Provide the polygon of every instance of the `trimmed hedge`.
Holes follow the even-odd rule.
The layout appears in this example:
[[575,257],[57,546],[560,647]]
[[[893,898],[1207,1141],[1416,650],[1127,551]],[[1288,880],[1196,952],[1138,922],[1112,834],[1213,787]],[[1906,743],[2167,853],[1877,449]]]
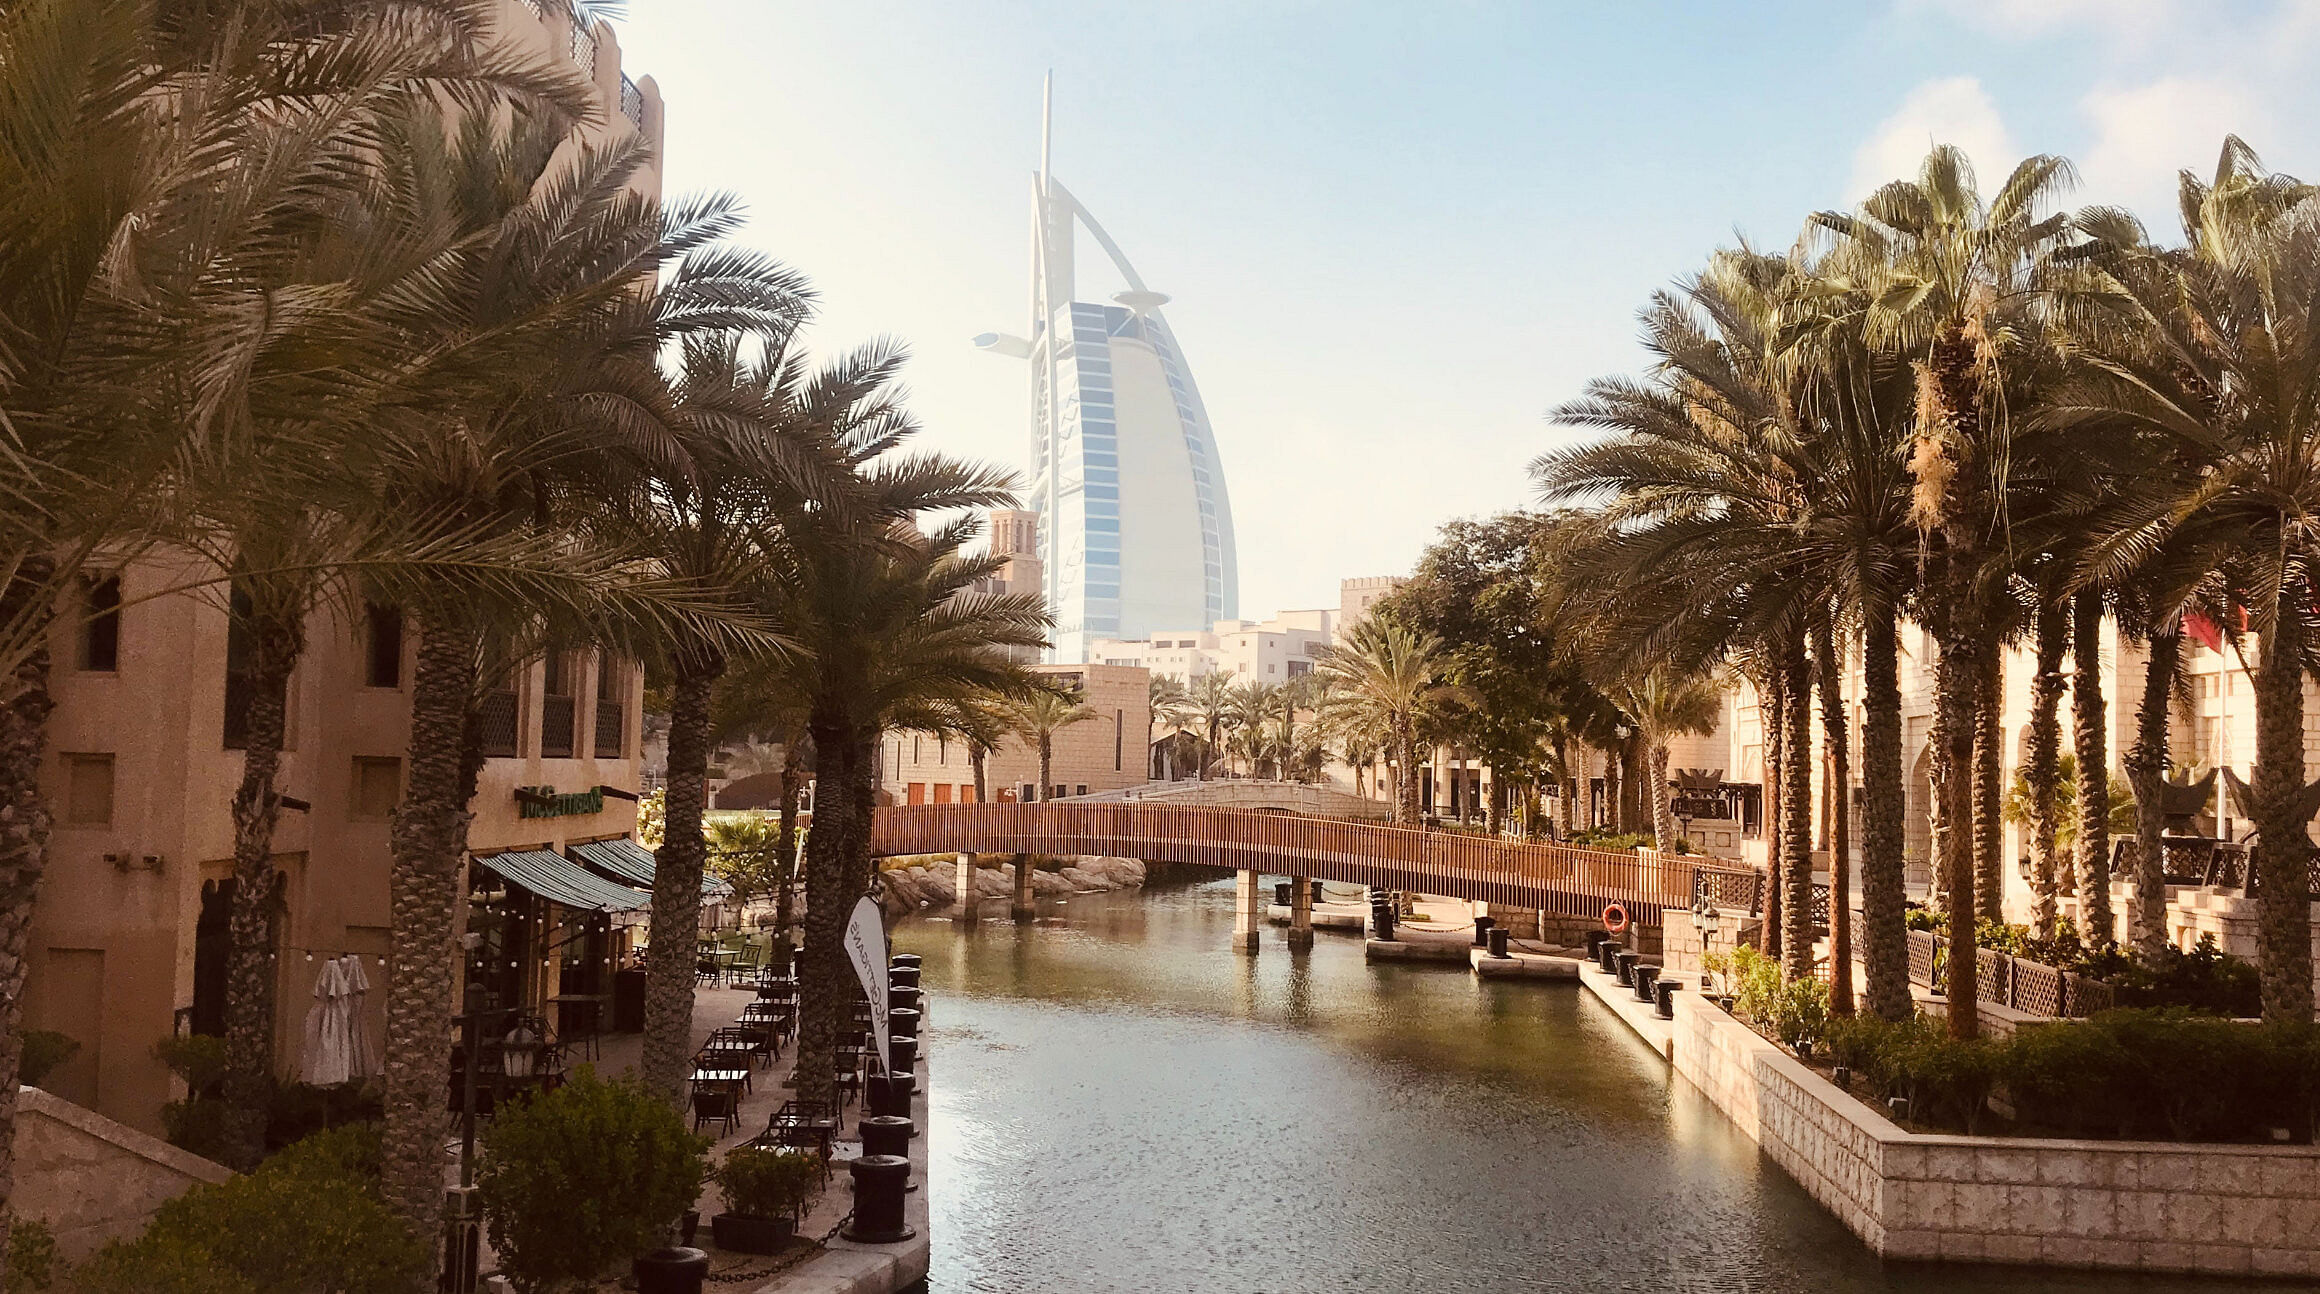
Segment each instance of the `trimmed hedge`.
[[1912,1123],[1972,1134],[1992,1122],[1991,1097],[2002,1096],[2011,1104],[2017,1126],[2071,1137],[2269,1143],[2282,1128],[2293,1141],[2310,1141],[2320,1098],[2320,1031],[2310,1026],[2241,1023],[2173,1008],[2105,1011],[2085,1021],[2029,1026],[2006,1038],[1951,1040],[1939,1023],[1922,1018],[1898,1025],[1868,1017],[1830,1022],[1826,1035],[1828,1060],[1849,1069],[1871,1099],[1906,1098]]

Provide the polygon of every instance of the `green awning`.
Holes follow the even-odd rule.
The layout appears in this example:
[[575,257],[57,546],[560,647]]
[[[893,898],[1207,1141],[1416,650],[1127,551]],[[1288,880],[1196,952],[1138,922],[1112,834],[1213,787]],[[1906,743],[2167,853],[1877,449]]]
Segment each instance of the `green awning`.
[[[654,853],[633,839],[626,837],[566,846],[570,854],[622,884],[650,889],[654,883],[657,859]],[[704,875],[702,890],[704,899],[723,899],[732,897],[733,889],[729,882],[713,875]]]
[[542,898],[571,908],[604,912],[633,911],[649,907],[650,895],[603,878],[551,851],[505,851],[476,858],[477,862],[503,879]]

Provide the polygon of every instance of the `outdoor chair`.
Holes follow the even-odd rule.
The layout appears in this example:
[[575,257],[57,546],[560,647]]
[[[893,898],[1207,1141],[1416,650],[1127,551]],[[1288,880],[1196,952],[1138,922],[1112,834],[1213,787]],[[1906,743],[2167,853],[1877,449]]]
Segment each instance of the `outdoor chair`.
[[839,1112],[827,1103],[793,1099],[784,1103],[771,1118],[765,1131],[749,1143],[755,1149],[808,1149],[816,1151],[821,1157],[824,1179],[828,1178],[832,1148],[841,1117]]
[[694,1117],[693,1131],[700,1132],[705,1123],[716,1123],[722,1126],[720,1135],[731,1131],[738,1121],[739,1093],[728,1083],[697,1083],[692,1086],[691,1101]]

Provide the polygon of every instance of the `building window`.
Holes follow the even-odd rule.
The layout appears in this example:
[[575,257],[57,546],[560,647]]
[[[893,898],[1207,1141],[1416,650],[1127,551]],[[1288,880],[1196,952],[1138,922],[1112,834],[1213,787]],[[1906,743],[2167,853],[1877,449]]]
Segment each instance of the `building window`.
[[1023,784],[1021,788],[1021,801],[1025,803],[1035,802],[1038,798],[1037,787],[1033,784]]
[[111,824],[113,817],[115,778],[114,757],[111,753],[69,753],[62,756],[65,786],[64,824],[74,826],[103,826]]
[[1088,787],[1084,784],[1077,785],[1075,794],[1080,797],[1085,797],[1088,793]]
[[545,659],[540,753],[542,758],[570,758],[576,754],[576,692],[572,652],[549,652]]
[[349,802],[349,819],[359,821],[385,821],[390,819],[401,797],[401,759],[393,757],[356,756],[353,760],[352,786]]
[[937,783],[932,785],[932,795],[934,804],[942,805],[951,803],[952,792],[953,788],[951,784]]
[[83,576],[82,593],[84,622],[81,629],[78,668],[88,672],[117,672],[120,628],[121,585],[119,575]]
[[927,803],[927,784],[914,782],[907,785],[906,794],[906,803],[910,805],[921,805]]
[[1124,769],[1124,709],[1115,709],[1115,771]]
[[599,759],[619,759],[625,754],[625,667],[620,658],[608,652],[599,652],[596,679],[596,698],[594,712],[593,753]]
[[366,602],[365,665],[365,685],[374,688],[400,688],[403,650],[403,616],[398,608]]
[[237,585],[230,593],[222,744],[225,749],[240,750],[246,748],[249,725],[249,711],[254,700],[255,684],[252,674],[253,637],[248,624],[254,613],[253,603],[245,590]]

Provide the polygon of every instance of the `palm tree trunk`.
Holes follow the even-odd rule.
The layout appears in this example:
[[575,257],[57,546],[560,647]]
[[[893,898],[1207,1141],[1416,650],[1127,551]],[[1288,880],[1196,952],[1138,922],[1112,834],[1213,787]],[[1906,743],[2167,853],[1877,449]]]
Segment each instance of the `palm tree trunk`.
[[[782,799],[778,817],[776,848],[778,875],[773,943],[776,948],[790,948],[790,930],[794,914],[793,903],[798,874],[798,853],[797,844],[798,818],[797,799],[804,765],[795,740],[785,741],[780,783]],[[976,778],[978,802],[983,798],[980,759],[977,755]]]
[[1851,1015],[1854,1010],[1852,955],[1849,795],[1851,783],[1849,726],[1842,695],[1843,660],[1836,649],[1834,627],[1825,615],[1815,623],[1813,644],[1829,775],[1827,793],[1830,844],[1831,1006],[1838,1015]]
[[2072,605],[2073,701],[2073,744],[2079,784],[2076,853],[2077,888],[2083,927],[2090,946],[2109,949],[2117,940],[2110,887],[2106,721],[2101,679],[2100,640],[2103,606],[2100,592],[2090,588],[2075,595]]
[[1420,826],[1421,818],[1418,780],[1414,766],[1416,741],[1413,722],[1408,715],[1397,715],[1394,720],[1392,737],[1397,766],[1395,825],[1409,827]]
[[1863,742],[1864,820],[1862,870],[1862,938],[1869,1009],[1880,1018],[1897,1022],[1913,1018],[1915,1008],[1908,981],[1904,849],[1905,786],[1902,763],[1901,701],[1898,683],[1898,633],[1896,612],[1890,600],[1874,596],[1864,599],[1863,688],[1864,719]]
[[295,617],[262,617],[250,625],[252,652],[243,775],[231,808],[235,831],[234,888],[230,906],[226,1001],[226,1069],[223,1081],[223,1157],[228,1166],[247,1172],[262,1159],[273,1082],[277,976],[274,911],[279,900],[279,874],[273,863],[273,840],[281,809],[277,785],[286,733],[289,680],[303,647],[302,627]]
[[2155,970],[2169,947],[2166,925],[2163,838],[2166,822],[2164,783],[2167,766],[2168,731],[2174,683],[2179,669],[2181,639],[2179,630],[2162,630],[2149,634],[2147,668],[2137,714],[2136,740],[2124,756],[2125,773],[2136,799],[2135,908],[2132,927],[2133,952],[2138,961]]
[[2260,667],[2253,680],[2257,723],[2256,754],[2245,797],[2256,834],[2256,891],[2263,1015],[2267,1021],[2304,1024],[2313,1019],[2313,954],[2310,921],[2310,819],[2320,798],[2320,786],[2305,785],[2302,613],[2311,603],[2309,582],[2299,570],[2282,583],[2272,627],[2260,641]]
[[1624,801],[1622,771],[1623,741],[1606,749],[1604,753],[1605,785],[1604,803],[1605,825],[1607,832],[1614,835],[1624,834],[1626,827],[1623,811]]
[[1558,773],[1558,792],[1555,819],[1558,839],[1568,840],[1575,821],[1574,808],[1577,791],[1577,780],[1571,771],[1568,734],[1558,728],[1552,739]]
[[856,902],[867,886],[869,814],[871,810],[870,753],[877,737],[859,735],[843,722],[820,721],[813,729],[817,758],[817,814],[805,848],[807,903],[804,950],[800,966],[800,1012],[796,1075],[798,1098],[836,1104],[835,1049],[841,1024],[854,997],[855,976],[843,946],[844,931]]
[[1947,617],[1951,631],[1943,637],[1936,675],[1936,704],[1931,740],[1936,852],[1946,893],[1950,940],[1945,985],[1950,1036],[1963,1039],[1978,1035],[1978,969],[1976,951],[1972,773],[1985,647],[1969,617],[1953,608]]
[[987,776],[987,753],[980,745],[970,748],[970,760],[975,797],[978,803],[988,803]]
[[2004,874],[2002,806],[2003,750],[2001,657],[1994,649],[1985,653],[1977,689],[1973,757],[1973,808],[1976,920],[2002,924],[2004,917]]
[[1052,739],[1050,733],[1042,732],[1038,734],[1039,766],[1039,782],[1038,799],[1043,803],[1052,797]]
[[455,918],[463,885],[473,783],[467,741],[478,646],[473,634],[430,614],[422,614],[412,700],[407,789],[391,827],[390,932],[384,1060],[384,1188],[387,1201],[416,1234],[429,1242],[436,1235],[444,1194],[441,1104],[450,1070],[450,1027],[458,957]]
[[1665,742],[1653,741],[1648,748],[1648,773],[1652,786],[1651,806],[1656,849],[1664,853],[1672,853],[1676,847],[1677,833],[1668,790],[1669,747]]
[[704,828],[711,725],[711,693],[726,664],[720,654],[690,647],[677,653],[671,699],[663,843],[657,849],[652,899],[640,1072],[644,1086],[675,1106],[683,1103],[690,1056],[703,875],[706,859]]
[[2028,792],[2028,828],[2034,898],[2032,928],[2042,934],[2053,930],[2058,908],[2059,878],[2063,866],[2057,852],[2060,737],[2059,708],[2065,680],[2060,667],[2067,642],[2067,606],[2058,599],[2043,603],[2036,618],[2035,666],[2024,778]]
[[1786,726],[1783,672],[1777,664],[1765,670],[1759,706],[1760,725],[1764,735],[1763,750],[1762,827],[1766,843],[1766,878],[1763,923],[1763,953],[1775,959],[1781,958],[1785,941],[1783,928],[1784,886],[1782,869],[1784,824],[1783,800]]
[[5,1235],[12,1221],[14,1146],[23,1034],[22,1013],[29,939],[52,822],[39,779],[53,702],[49,678],[50,657],[44,645],[53,597],[54,562],[37,553],[20,561],[14,578],[0,587],[0,624],[31,623],[34,649],[25,653],[6,680],[0,698],[0,1235]]
[[1810,823],[1812,810],[1811,770],[1810,685],[1802,630],[1784,634],[1779,665],[1783,676],[1781,720],[1785,728],[1781,808],[1784,818],[1782,832],[1783,922],[1783,966],[1792,979],[1812,974],[1815,940]]

